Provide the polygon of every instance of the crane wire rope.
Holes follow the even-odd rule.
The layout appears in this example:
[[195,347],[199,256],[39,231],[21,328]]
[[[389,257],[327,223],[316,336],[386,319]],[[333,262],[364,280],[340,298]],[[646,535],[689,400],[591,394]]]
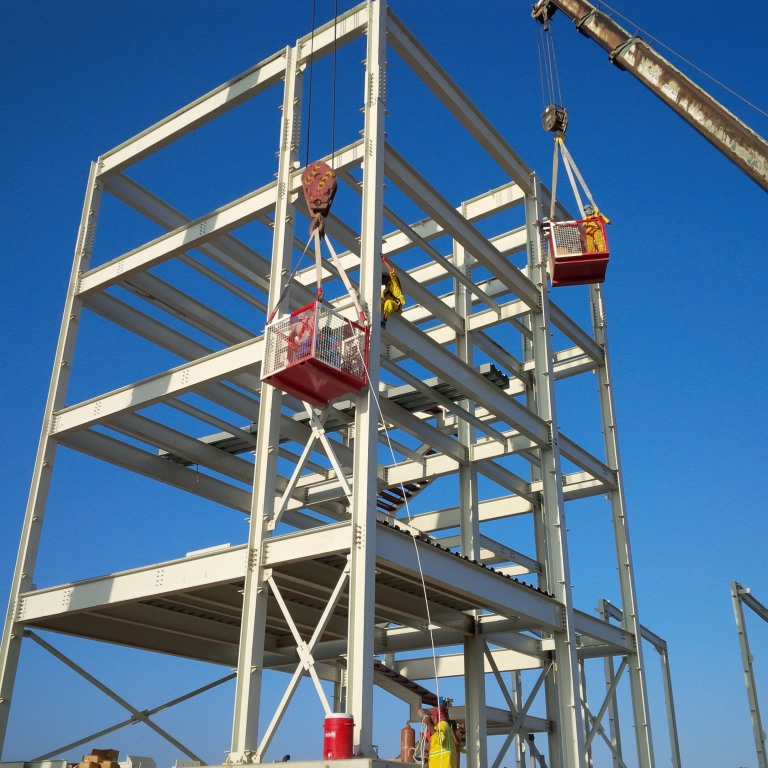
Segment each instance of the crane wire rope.
[[541,32],[537,31],[536,33],[537,37],[537,56],[539,71],[539,77],[541,89],[542,106],[546,106],[547,102],[544,86],[545,79],[543,70],[544,64],[544,60],[542,46],[540,38]]
[[548,103],[544,91],[546,85],[549,102],[563,103],[561,86],[552,30],[547,19],[539,28],[537,37],[540,79],[542,88],[542,98],[545,105]]
[[[332,71],[332,105],[331,128],[331,166],[333,166],[335,155],[336,110],[337,102],[337,85],[338,13],[338,0],[334,0],[334,25]],[[305,156],[305,166],[309,166],[312,112],[313,74],[315,53],[314,46],[314,37],[316,21],[316,0],[312,1],[312,28],[310,38],[309,78],[307,101],[307,132]]]
[[335,158],[335,140],[336,118],[337,71],[337,31],[338,9],[338,0],[334,0],[334,29],[333,52],[332,100],[332,118],[331,141],[331,166],[333,169]]
[[[307,102],[307,131],[305,155],[305,166],[309,165],[311,134],[312,96],[314,56],[314,37],[316,21],[316,0],[312,1],[312,18],[310,40],[309,80]],[[337,32],[338,0],[334,0],[334,43],[333,50],[332,123],[331,150],[332,166],[335,155],[336,90],[337,50]],[[275,305],[267,320],[267,325],[271,322],[285,297],[292,281],[297,273],[309,246],[313,240],[313,236],[310,232],[310,236],[295,267],[286,281]]]
[[313,72],[314,58],[314,37],[316,18],[316,0],[312,1],[312,14],[310,44],[309,75],[307,102],[307,134],[305,154],[305,166],[309,165],[310,140],[311,132],[312,102]]
[[659,47],[663,48],[705,77],[762,115],[768,117],[768,113],[716,78],[675,50],[661,41],[660,39],[638,25],[619,11],[606,3],[600,1],[599,5],[606,8],[612,13],[624,20],[627,24],[635,28],[636,32],[641,32],[645,37],[652,41]]

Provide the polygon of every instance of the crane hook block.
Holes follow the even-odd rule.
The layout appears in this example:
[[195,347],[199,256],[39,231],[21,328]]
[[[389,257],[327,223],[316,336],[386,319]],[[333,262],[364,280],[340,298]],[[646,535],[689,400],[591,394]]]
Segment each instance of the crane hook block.
[[558,106],[552,103],[546,107],[542,115],[542,125],[546,131],[558,134],[565,134],[568,122],[567,111],[565,107]]
[[302,183],[303,193],[309,210],[313,217],[319,214],[323,217],[327,217],[333,200],[337,190],[337,177],[329,165],[322,161],[317,161],[307,166],[302,176]]
[[538,0],[533,6],[531,14],[533,18],[546,25],[558,8],[549,0]]

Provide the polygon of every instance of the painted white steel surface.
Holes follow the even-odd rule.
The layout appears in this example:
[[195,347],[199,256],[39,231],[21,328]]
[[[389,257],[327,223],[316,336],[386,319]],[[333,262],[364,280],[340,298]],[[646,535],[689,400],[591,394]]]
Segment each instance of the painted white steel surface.
[[[440,676],[465,676],[465,706],[456,708],[468,724],[467,768],[489,765],[488,734],[506,737],[495,764],[530,732],[545,733],[550,768],[586,768],[602,716],[617,719],[619,710],[610,694],[591,712],[581,674],[594,658],[611,664],[610,692],[623,684],[618,670],[627,669],[640,766],[653,768],[646,687],[612,401],[601,293],[592,288],[588,310],[596,328],[586,329],[550,300],[536,223],[549,194],[506,142],[381,0],[368,0],[103,156],[92,171],[25,522],[0,661],[0,738],[2,742],[25,627],[44,628],[237,667],[229,762],[261,762],[303,672],[311,676],[324,709],[343,707],[355,717],[355,749],[367,759],[337,762],[337,768],[376,764],[372,758],[374,655],[382,654],[406,675],[429,677],[427,651],[434,643]],[[365,37],[362,138],[323,157],[336,168],[344,201],[325,222],[341,263],[370,320],[370,386],[317,414],[259,379],[264,344],[255,326],[272,311],[282,315],[312,298],[313,270],[299,271],[284,303],[277,303],[304,242],[300,154],[303,69],[312,56],[323,56]],[[231,548],[41,590],[31,588],[54,455],[60,445],[248,516],[248,542]],[[129,178],[130,166],[268,89],[283,93],[277,169],[260,169],[256,190],[193,220]],[[394,50],[501,169],[501,183],[460,203],[463,190],[439,191],[386,137],[387,55]],[[66,389],[82,307],[186,362],[69,406]],[[576,608],[571,588],[565,511],[569,501],[608,494],[616,547],[599,557],[617,558],[623,614],[620,627]],[[92,269],[89,259],[102,190],[167,233]],[[558,432],[556,382],[584,374],[597,375],[601,403],[592,425],[605,435],[603,455]],[[396,263],[409,302],[383,329],[379,326],[380,252]],[[248,309],[244,315],[186,293],[181,267]],[[269,667],[295,675],[278,707],[265,708],[261,672]],[[270,248],[251,246],[238,229],[270,227]],[[485,685],[499,685],[508,709],[497,710],[485,704]],[[357,317],[351,298],[342,295],[333,308],[347,317]],[[504,213],[506,231],[485,235],[485,223]],[[322,280],[335,281],[334,266],[323,263]],[[490,378],[478,367],[489,362],[499,375]],[[334,682],[333,698],[326,695],[321,679]],[[226,619],[209,621],[201,605]],[[547,717],[530,716],[534,700]],[[519,532],[506,541],[505,523]],[[500,674],[513,672],[511,690]],[[413,206],[424,214],[411,222]]]
[[22,597],[19,613],[20,620],[29,621],[58,614],[89,610],[109,605],[134,601],[155,595],[172,593],[178,591],[192,591],[200,587],[235,581],[244,577],[247,551],[241,546],[222,553],[165,563],[155,568],[137,570],[63,586],[29,592]]

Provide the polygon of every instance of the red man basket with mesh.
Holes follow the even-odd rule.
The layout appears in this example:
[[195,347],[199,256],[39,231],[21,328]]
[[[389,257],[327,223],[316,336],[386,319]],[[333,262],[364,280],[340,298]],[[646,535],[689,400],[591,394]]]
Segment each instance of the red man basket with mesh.
[[314,302],[270,323],[265,330],[264,358],[262,368],[262,380],[306,402],[321,406],[342,395],[358,392],[367,385],[368,351],[368,329],[342,316],[321,302]]
[[549,254],[549,265],[551,281],[554,287],[598,283],[604,282],[609,256],[608,244],[604,220],[599,216],[579,220],[550,222],[547,242]]

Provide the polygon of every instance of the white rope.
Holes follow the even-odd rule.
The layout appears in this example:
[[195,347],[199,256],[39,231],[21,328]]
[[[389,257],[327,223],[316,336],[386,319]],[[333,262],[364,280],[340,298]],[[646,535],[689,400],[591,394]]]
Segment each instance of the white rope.
[[[439,692],[439,684],[437,672],[437,662],[436,651],[427,591],[419,550],[416,542],[416,538],[412,537],[414,549],[416,556],[424,599],[433,662],[435,691],[439,703],[440,699]],[[381,408],[377,392],[371,387],[372,398],[376,405],[379,416],[379,422],[382,427],[395,467],[399,466],[389,435],[383,412]],[[405,489],[401,481],[399,485],[402,495],[409,525],[412,525],[412,518]],[[357,346],[370,388],[370,376],[368,366],[358,344]],[[346,318],[350,326],[352,322]]]
[[322,300],[323,293],[322,288],[322,263],[321,246],[320,227],[318,226],[312,230],[311,236],[314,241],[316,275],[316,292],[318,300]]

